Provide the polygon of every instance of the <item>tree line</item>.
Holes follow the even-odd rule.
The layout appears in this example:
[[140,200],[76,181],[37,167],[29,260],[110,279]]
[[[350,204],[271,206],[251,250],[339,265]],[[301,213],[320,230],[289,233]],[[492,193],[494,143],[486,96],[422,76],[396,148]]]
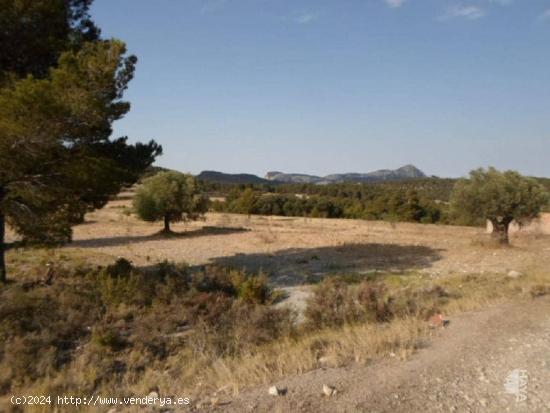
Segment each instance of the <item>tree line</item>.
[[[417,183],[404,183],[387,185],[357,184],[350,185],[346,184],[326,186],[300,185],[301,193],[291,193],[293,186],[278,186],[276,191],[269,191],[269,186],[239,185],[230,186],[204,183],[191,176],[173,171],[161,171],[144,179],[134,198],[134,210],[141,219],[152,222],[161,220],[165,223],[163,233],[170,233],[170,222],[199,219],[207,210],[252,215],[270,215],[319,218],[345,218],[426,223],[439,223],[463,225],[480,225],[490,220],[494,229],[493,234],[500,244],[508,244],[509,225],[514,221],[521,224],[534,218],[550,204],[550,196],[545,187],[549,181],[525,177],[514,171],[499,171],[491,167],[471,171],[469,177],[454,181],[451,189],[447,191],[449,180],[444,180],[443,185],[423,183],[420,188]],[[207,201],[206,189],[229,189],[224,200]],[[447,201],[429,198],[435,194],[444,195]]]
[[239,189],[235,188],[228,193],[225,201],[212,201],[212,209],[219,212],[227,212],[244,214],[273,215],[321,218],[345,218],[432,223],[440,222],[444,219],[446,209],[444,203],[439,203],[414,190],[404,190],[400,189],[375,191],[360,191],[352,196],[337,195],[333,196],[316,194],[312,195],[306,194],[279,193],[265,192],[252,188]]
[[216,195],[225,197],[225,201],[213,201],[211,207],[214,211],[245,214],[272,215],[303,217],[342,218],[461,225],[483,225],[487,219],[492,222],[496,235],[503,237],[502,242],[508,243],[506,235],[512,221],[522,223],[536,216],[540,211],[550,211],[550,179],[525,177],[514,171],[499,171],[493,168],[472,170],[468,178],[458,179],[425,178],[417,180],[374,183],[338,183],[325,185],[307,184],[274,184],[234,185],[202,182],[204,189]]

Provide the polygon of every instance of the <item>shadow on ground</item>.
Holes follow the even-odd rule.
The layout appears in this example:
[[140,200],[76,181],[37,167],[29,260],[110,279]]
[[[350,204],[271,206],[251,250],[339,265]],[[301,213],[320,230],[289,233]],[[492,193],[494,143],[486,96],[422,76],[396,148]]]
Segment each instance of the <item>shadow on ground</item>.
[[286,287],[312,283],[316,282],[328,275],[335,274],[367,274],[379,271],[388,272],[397,272],[412,271],[430,267],[432,263],[441,259],[440,250],[424,246],[370,243],[357,243],[335,246],[306,249],[285,249],[273,253],[239,254],[229,257],[222,257],[211,260],[212,264],[231,267],[252,272],[266,272],[274,284],[281,287]]
[[123,236],[105,237],[89,239],[77,240],[72,241],[69,245],[73,247],[84,248],[90,248],[109,247],[152,241],[166,240],[184,238],[192,238],[204,236],[225,235],[249,231],[250,229],[238,227],[233,228],[227,227],[222,227],[206,226],[196,230],[180,232],[173,232],[168,234],[160,232],[157,232],[153,234],[134,236]]

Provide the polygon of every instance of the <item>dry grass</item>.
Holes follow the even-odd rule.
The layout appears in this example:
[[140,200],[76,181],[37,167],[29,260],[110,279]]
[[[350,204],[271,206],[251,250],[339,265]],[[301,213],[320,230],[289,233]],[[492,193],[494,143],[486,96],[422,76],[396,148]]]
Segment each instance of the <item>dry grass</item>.
[[[148,265],[166,260],[176,262],[185,262],[191,265],[201,265],[241,257],[236,264],[252,268],[265,267],[267,254],[277,257],[272,267],[274,273],[320,272],[306,265],[287,265],[285,251],[299,250],[306,254],[319,256],[325,264],[333,263],[339,271],[346,261],[354,261],[356,271],[388,270],[388,265],[400,263],[394,255],[386,255],[386,251],[376,251],[377,260],[373,260],[374,256],[366,256],[362,262],[353,259],[372,245],[382,245],[423,248],[436,254],[440,257],[416,268],[428,274],[439,275],[462,272],[471,273],[506,272],[511,269],[522,271],[534,262],[550,268],[549,236],[533,236],[518,233],[512,237],[513,252],[486,244],[483,228],[458,227],[365,221],[357,220],[271,217],[251,216],[213,213],[207,214],[205,221],[174,224],[173,230],[180,233],[187,233],[196,235],[167,238],[156,236],[163,225],[139,221],[135,216],[127,216],[123,207],[128,206],[130,201],[125,199],[113,201],[104,208],[88,215],[86,224],[74,228],[74,243],[62,248],[68,255],[72,250],[83,251],[92,256],[101,255],[112,259],[122,255],[139,265]],[[227,228],[227,233],[202,231],[203,227]],[[357,245],[355,249],[342,254],[337,248],[348,245]],[[8,240],[16,240],[15,234],[8,234]],[[245,228],[250,231],[229,231]],[[12,254],[11,250],[8,254],[8,262]]]
[[[344,220],[251,217],[209,213],[206,221],[173,227],[184,236],[165,238],[156,236],[159,226],[140,222],[123,213],[127,200],[119,200],[88,217],[89,223],[76,228],[74,245],[56,249],[13,249],[8,252],[8,265],[16,282],[8,288],[18,288],[22,319],[44,323],[34,337],[10,336],[12,348],[0,355],[12,367],[3,369],[0,385],[6,387],[13,367],[25,372],[12,389],[32,394],[94,392],[98,394],[133,394],[141,396],[158,387],[163,395],[190,394],[195,402],[214,393],[231,393],[320,367],[362,363],[394,353],[404,359],[424,342],[431,333],[425,321],[427,314],[436,310],[450,317],[461,312],[475,310],[512,298],[525,297],[532,299],[550,293],[550,249],[547,237],[514,237],[512,248],[497,248],[474,240],[482,235],[482,230],[473,228]],[[190,263],[191,269],[211,262],[254,272],[264,269],[273,284],[286,286],[316,281],[339,274],[348,285],[351,298],[363,279],[385,284],[384,300],[391,295],[401,307],[393,307],[391,320],[382,322],[365,318],[345,318],[345,325],[323,327],[306,325],[266,332],[261,326],[283,325],[272,318],[271,303],[261,285],[237,279],[231,300],[262,301],[261,308],[215,306],[194,296],[198,307],[215,308],[213,325],[193,324],[191,329],[181,321],[194,320],[169,281],[141,289],[152,294],[133,294],[143,280],[133,279],[120,285],[106,277],[86,277],[89,271],[98,271],[95,266],[112,262],[117,255],[129,258],[144,271],[164,259]],[[56,330],[64,321],[79,333],[73,337],[64,329],[71,344],[58,365],[53,355],[58,345]],[[60,279],[51,287],[43,287],[38,281],[44,278],[47,262],[53,262]],[[34,306],[41,300],[58,315],[41,319]],[[505,274],[511,269],[523,272],[525,276],[513,279]],[[439,287],[446,293],[443,298],[427,293]],[[97,292],[97,296],[78,296],[88,288]],[[82,314],[86,304],[97,313]],[[226,228],[221,231],[212,231],[207,228]],[[9,411],[6,403],[0,408]]]
[[354,362],[364,363],[377,357],[394,352],[404,358],[418,346],[426,326],[417,319],[405,319],[386,324],[365,324],[357,326],[349,326],[339,329],[316,332],[296,340],[286,339],[264,347],[245,359],[241,358],[228,358],[215,360],[206,370],[200,370],[202,386],[208,392],[224,390],[236,393],[248,386],[270,383],[286,376],[301,374],[319,367],[335,367]]
[[[212,361],[211,366],[203,370],[204,364],[198,369],[190,368],[199,374],[204,394],[218,390],[237,392],[249,386],[270,383],[286,376],[304,373],[316,368],[341,366],[351,363],[365,363],[382,356],[393,353],[403,359],[420,347],[433,331],[429,329],[424,317],[410,316],[396,319],[388,323],[371,323],[355,325],[347,325],[342,328],[328,329],[307,334],[299,339],[286,339],[258,349],[251,356],[244,358],[224,358]],[[452,298],[438,308],[452,321],[452,316],[463,312],[478,310],[508,299],[530,297],[539,292],[546,294],[550,293],[550,273],[538,273],[525,276],[517,280],[499,275],[461,275],[453,276],[437,284],[443,287]],[[430,281],[418,282],[417,278],[412,284],[416,290],[423,287],[433,288],[434,284]],[[407,287],[402,285],[393,292]],[[420,306],[432,303],[416,303]]]
[[[392,353],[404,359],[421,346],[433,331],[428,328],[422,308],[434,308],[433,295],[423,293],[436,290],[445,292],[445,300],[437,300],[437,309],[452,319],[453,315],[466,311],[476,310],[508,299],[520,297],[533,297],[550,292],[550,274],[538,271],[516,279],[501,275],[462,274],[435,281],[421,274],[379,275],[378,280],[388,286],[387,293],[397,298],[415,297],[415,311],[400,313],[389,322],[367,322],[320,330],[307,328],[287,333],[265,344],[253,345],[247,344],[237,353],[226,355],[208,349],[215,337],[207,336],[203,349],[180,343],[168,357],[159,359],[145,355],[145,347],[141,344],[128,348],[116,337],[104,336],[95,326],[89,341],[74,355],[74,360],[54,374],[49,374],[47,380],[34,380],[22,382],[20,388],[30,393],[67,393],[79,388],[91,390],[99,394],[146,394],[153,388],[159,388],[164,395],[181,394],[182,389],[197,402],[217,393],[236,393],[250,386],[269,383],[287,376],[303,373],[319,367],[332,367],[355,363],[366,363]],[[165,313],[158,305],[153,312],[140,310],[140,328],[134,320],[134,335],[147,331],[148,340],[159,339],[152,331],[158,330]],[[111,320],[108,325],[113,325],[125,332],[124,322],[135,310],[119,303],[109,311]],[[108,373],[118,364],[132,366],[130,370],[118,374]],[[178,343],[179,334],[174,334],[165,343]],[[240,340],[237,334],[223,340]],[[99,384],[92,390],[89,386],[94,382]],[[351,284],[349,288],[356,288],[361,284]],[[248,330],[252,326],[247,322]]]

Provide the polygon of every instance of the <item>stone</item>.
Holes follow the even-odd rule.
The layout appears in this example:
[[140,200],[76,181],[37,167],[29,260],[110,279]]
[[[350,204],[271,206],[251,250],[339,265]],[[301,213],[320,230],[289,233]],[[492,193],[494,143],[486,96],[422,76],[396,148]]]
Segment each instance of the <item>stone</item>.
[[524,275],[520,272],[513,270],[512,270],[508,272],[508,277],[513,278],[518,278]]
[[435,314],[429,318],[428,322],[430,327],[433,328],[444,327],[448,325],[449,324],[449,320],[444,319],[442,314]]
[[333,396],[337,394],[337,389],[332,386],[325,384],[323,384],[323,394],[329,397]]
[[281,388],[276,386],[271,386],[268,390],[268,394],[274,396],[280,396],[285,395],[287,391],[285,388]]
[[318,362],[321,364],[328,364],[329,360],[329,358],[325,356],[321,356],[320,358],[319,356]]

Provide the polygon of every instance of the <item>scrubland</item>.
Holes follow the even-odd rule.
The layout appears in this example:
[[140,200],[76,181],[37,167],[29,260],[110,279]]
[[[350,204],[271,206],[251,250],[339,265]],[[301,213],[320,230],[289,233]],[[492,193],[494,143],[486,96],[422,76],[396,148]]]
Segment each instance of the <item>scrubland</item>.
[[550,243],[548,237],[517,234],[512,238],[512,247],[495,247],[479,228],[359,221],[207,214],[205,221],[174,225],[175,234],[168,237],[158,234],[159,226],[138,221],[130,212],[128,200],[124,197],[87,216],[87,222],[75,228],[73,243],[63,247],[41,248],[29,246],[9,249],[8,264],[12,281],[0,291],[0,389],[3,411],[10,411],[9,394],[64,394],[145,395],[154,390],[162,395],[190,395],[194,408],[210,406],[218,397],[236,394],[245,389],[320,368],[367,363],[393,354],[404,360],[425,344],[433,332],[426,320],[439,312],[449,317],[509,300],[535,300],[550,293]]

